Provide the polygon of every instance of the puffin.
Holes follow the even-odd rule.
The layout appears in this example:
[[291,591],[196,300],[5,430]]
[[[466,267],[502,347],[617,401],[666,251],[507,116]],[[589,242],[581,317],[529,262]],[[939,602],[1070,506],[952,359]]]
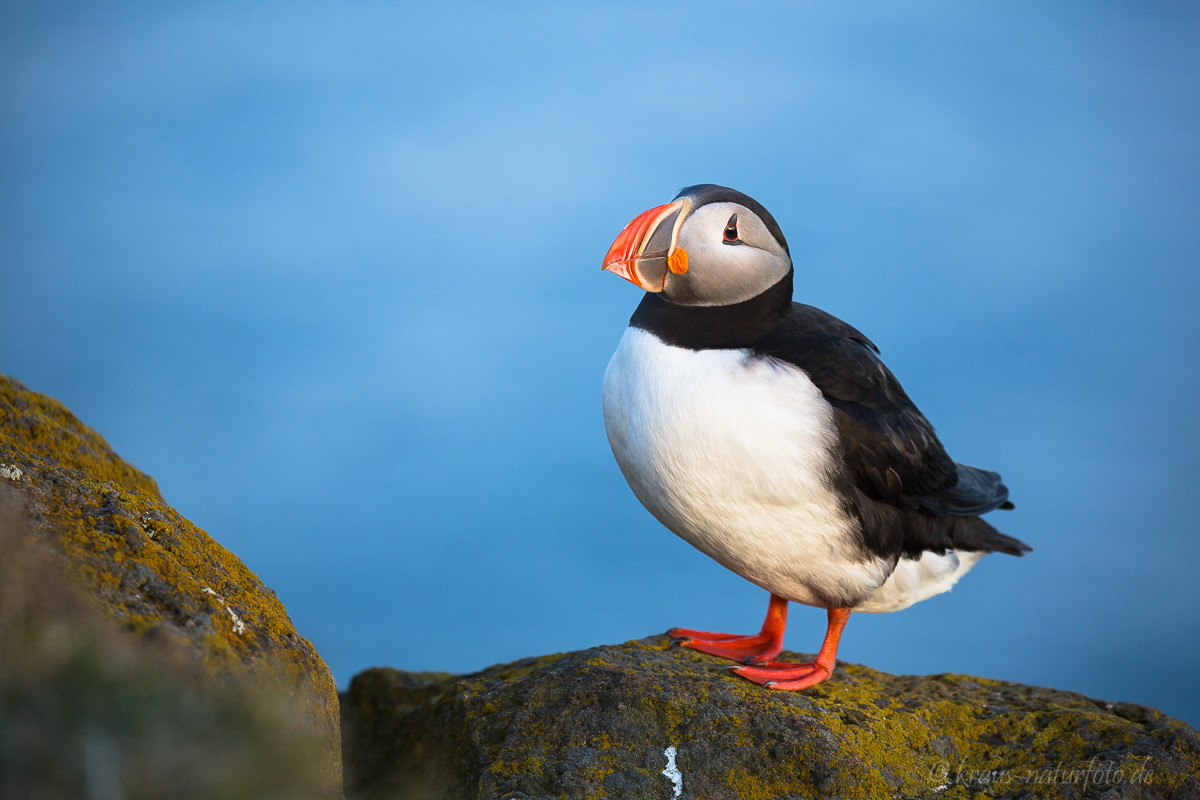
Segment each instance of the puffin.
[[[779,225],[763,205],[740,191],[710,183],[686,187],[670,202],[640,213],[621,231],[606,254],[601,267],[645,290],[605,371],[602,391],[603,423],[616,462],[637,499],[664,527],[771,595],[760,632],[743,635],[679,628],[668,630],[674,644],[737,662],[726,668],[744,679],[775,690],[801,690],[818,684],[833,674],[840,637],[852,612],[895,612],[950,589],[986,553],[1024,554],[1032,548],[981,519],[989,511],[1014,508],[999,474],[952,461],[930,424],[880,358],[879,348],[860,331],[823,310],[792,301],[794,272],[789,246]],[[789,601],[827,610],[827,630],[814,660],[806,662],[780,662]]]

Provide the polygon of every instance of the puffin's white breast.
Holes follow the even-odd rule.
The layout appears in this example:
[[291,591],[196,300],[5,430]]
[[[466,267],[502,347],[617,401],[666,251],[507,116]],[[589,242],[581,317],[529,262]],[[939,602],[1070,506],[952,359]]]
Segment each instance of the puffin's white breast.
[[606,431],[617,462],[636,496],[666,527],[730,569],[771,592],[797,602],[823,606],[832,598],[851,605],[869,596],[886,581],[893,563],[865,553],[856,542],[855,523],[844,511],[830,480],[836,433],[832,408],[803,371],[769,358],[754,357],[746,350],[692,350],[667,345],[651,333],[630,327],[604,373],[603,406]]

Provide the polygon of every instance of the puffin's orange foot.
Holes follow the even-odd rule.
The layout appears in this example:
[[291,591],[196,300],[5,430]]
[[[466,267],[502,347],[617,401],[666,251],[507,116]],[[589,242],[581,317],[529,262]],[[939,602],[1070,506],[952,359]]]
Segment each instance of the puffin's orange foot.
[[672,644],[678,644],[681,640],[690,639],[694,639],[710,641],[725,641],[738,638],[746,638],[738,634],[720,633],[681,628],[676,627],[668,630],[666,634],[672,638]]
[[792,663],[771,661],[760,665],[728,667],[728,670],[747,680],[771,689],[793,691],[811,687],[829,678],[835,666],[839,639],[851,612],[845,608],[828,609],[828,623],[825,638],[818,654],[812,662]]
[[787,600],[772,594],[763,626],[758,634],[743,635],[674,628],[668,631],[675,644],[712,655],[746,663],[765,663],[779,655],[782,651],[787,612]]
[[731,666],[726,669],[752,682],[771,689],[790,691],[802,690],[818,684],[830,677],[834,665],[823,663],[819,658],[811,662],[790,663],[773,661],[755,666]]
[[766,631],[751,635],[742,635],[710,632],[679,628],[673,628],[667,632],[672,638],[672,643],[708,654],[746,663],[765,663],[779,654],[782,650],[782,632]]

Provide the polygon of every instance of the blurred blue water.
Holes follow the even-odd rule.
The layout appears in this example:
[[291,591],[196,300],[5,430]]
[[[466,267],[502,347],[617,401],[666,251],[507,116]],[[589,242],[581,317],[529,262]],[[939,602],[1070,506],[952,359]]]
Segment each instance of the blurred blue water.
[[[4,4],[0,21],[0,370],[62,400],[127,458],[157,478],[169,502],[236,553],[281,595],[300,631],[317,645],[341,684],[368,665],[465,671],[516,657],[638,637],[676,625],[735,630],[757,627],[767,597],[665,532],[632,498],[609,454],[599,415],[599,379],[639,293],[597,267],[609,243],[632,216],[695,182],[727,183],[758,197],[784,226],[797,266],[797,298],[842,316],[872,337],[957,459],[1003,472],[1019,508],[996,522],[1037,549],[1028,559],[988,558],[953,592],[899,614],[852,619],[842,657],[897,672],[969,672],[1152,704],[1198,725],[1198,532],[1192,502],[1198,469],[1200,242],[1200,10],[1182,5],[887,4],[778,6],[707,3],[579,9],[549,5],[270,4],[202,7]],[[810,652],[819,642],[825,615],[797,608],[787,644]]]

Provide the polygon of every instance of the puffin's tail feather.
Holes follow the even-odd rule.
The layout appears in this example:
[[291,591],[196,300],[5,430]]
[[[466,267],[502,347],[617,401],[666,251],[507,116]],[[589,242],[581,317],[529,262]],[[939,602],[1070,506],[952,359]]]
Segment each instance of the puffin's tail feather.
[[955,549],[982,552],[998,552],[1020,557],[1033,549],[1020,540],[1002,533],[980,517],[952,517],[951,540]]
[[[943,555],[948,549],[981,553],[1000,552],[1020,557],[1033,549],[1020,540],[1002,533],[979,516],[937,516],[917,511],[890,510],[903,515],[897,530],[901,532],[901,554],[908,558],[920,558],[926,550]],[[875,508],[882,508],[881,504],[875,504]]]
[[1008,500],[1009,492],[998,473],[961,464],[956,464],[958,476],[957,484],[942,492],[947,514],[955,516],[975,516],[999,509],[1013,509],[1013,504]]

